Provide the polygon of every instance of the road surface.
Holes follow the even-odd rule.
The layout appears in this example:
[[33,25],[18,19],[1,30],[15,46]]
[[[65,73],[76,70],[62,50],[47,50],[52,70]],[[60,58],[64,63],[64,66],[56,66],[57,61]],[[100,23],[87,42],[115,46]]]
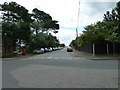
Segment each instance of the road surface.
[[86,60],[88,59],[74,57],[74,52],[67,52],[65,47],[64,49],[56,51],[43,54],[31,57],[24,59],[8,61],[3,61],[2,65],[3,69],[2,76],[2,87],[5,88],[118,88],[118,61],[116,60]]

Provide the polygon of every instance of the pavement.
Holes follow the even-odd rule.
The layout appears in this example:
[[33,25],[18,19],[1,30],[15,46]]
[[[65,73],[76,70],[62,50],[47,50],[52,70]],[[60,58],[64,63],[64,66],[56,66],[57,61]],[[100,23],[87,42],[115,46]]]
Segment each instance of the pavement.
[[[120,60],[120,54],[114,55],[113,54],[107,55],[96,55],[98,54],[94,55],[90,53],[78,51],[74,49],[74,50],[71,54],[75,57],[83,59],[97,60]],[[18,56],[17,56],[9,58],[4,58],[0,59],[1,62],[1,60],[3,61],[7,61],[10,60],[8,61],[12,60],[16,60],[23,59],[35,56],[34,54],[33,56],[27,55],[23,56],[25,55],[20,55]]]
[[20,55],[8,58],[1,58],[0,61],[6,61],[17,60],[24,59],[35,56],[36,55],[38,55],[36,54],[34,55]]
[[100,55],[95,54],[97,55],[94,55],[90,53],[78,51],[74,49],[73,55],[76,57],[87,59],[94,60],[120,60],[120,54],[114,55],[113,54],[107,55],[103,54],[103,55],[98,54]]

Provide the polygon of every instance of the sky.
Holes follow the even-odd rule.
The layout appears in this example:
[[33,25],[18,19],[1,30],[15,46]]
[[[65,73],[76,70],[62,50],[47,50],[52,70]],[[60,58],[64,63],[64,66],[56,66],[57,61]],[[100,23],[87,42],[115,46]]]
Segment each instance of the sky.
[[[84,27],[88,25],[93,24],[98,21],[102,21],[103,19],[103,17],[106,12],[107,11],[111,11],[114,7],[115,9],[116,3],[120,0],[80,0],[80,6],[79,4],[79,0],[0,0],[0,4],[3,4],[5,2],[9,2],[14,1],[29,10],[29,13],[31,13],[34,8],[38,8],[38,9],[47,13],[51,15],[53,20],[57,20],[60,27],[59,32],[56,34],[52,34],[54,35],[58,38],[60,42],[65,44],[67,45],[71,44],[69,43],[76,38],[76,27],[80,36],[80,34],[81,34],[84,29]],[[79,18],[78,17],[78,9],[80,9]]]

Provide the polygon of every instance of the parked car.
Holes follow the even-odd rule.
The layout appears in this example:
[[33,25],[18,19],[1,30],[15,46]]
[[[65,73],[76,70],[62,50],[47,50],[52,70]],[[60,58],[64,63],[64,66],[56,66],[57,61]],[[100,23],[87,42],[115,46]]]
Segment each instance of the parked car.
[[52,50],[52,48],[50,46],[48,49],[48,52],[51,52]]
[[22,51],[21,50],[17,50],[12,53],[15,55],[22,55]]
[[36,50],[33,51],[34,54],[39,54],[40,52],[40,51],[36,49]]
[[18,55],[22,55],[22,51],[20,51],[19,50]]
[[44,48],[45,52],[48,52],[48,48]]
[[53,51],[56,51],[57,49],[57,47],[55,47],[54,46]]
[[68,47],[67,50],[67,52],[73,52],[73,49],[70,47]]
[[42,48],[40,49],[43,54],[45,52],[44,48]]
[[36,54],[40,54],[44,53],[44,49],[42,47],[41,49],[37,49],[32,52]]
[[58,47],[58,51],[59,50],[63,49],[63,47]]

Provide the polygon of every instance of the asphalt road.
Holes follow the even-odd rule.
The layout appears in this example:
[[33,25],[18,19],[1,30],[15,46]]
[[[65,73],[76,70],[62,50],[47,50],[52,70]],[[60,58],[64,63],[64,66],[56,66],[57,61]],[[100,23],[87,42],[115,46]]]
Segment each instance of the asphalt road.
[[116,60],[87,60],[83,58],[80,58],[74,57],[74,52],[67,52],[65,47],[64,49],[56,51],[43,54],[31,57],[24,59],[8,61],[3,61],[2,64],[2,87],[5,88],[118,88],[118,61]]

